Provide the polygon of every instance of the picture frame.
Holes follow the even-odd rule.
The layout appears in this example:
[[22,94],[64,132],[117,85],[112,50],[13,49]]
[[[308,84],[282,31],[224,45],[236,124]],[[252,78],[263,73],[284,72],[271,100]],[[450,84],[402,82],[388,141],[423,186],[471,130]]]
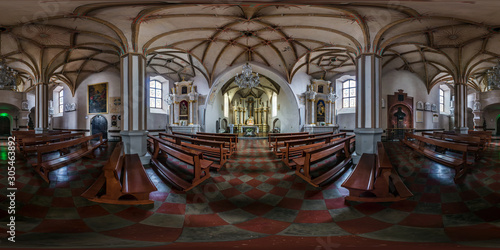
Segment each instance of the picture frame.
[[433,113],[433,123],[438,123],[439,121],[439,114],[435,113]]
[[425,111],[431,111],[431,104],[427,102],[425,104]]
[[110,113],[121,113],[122,103],[121,97],[110,97],[109,100],[110,109]]
[[424,105],[422,101],[418,101],[417,104],[417,105],[416,109],[419,110],[424,110]]
[[422,123],[423,121],[423,111],[421,110],[417,110],[416,113],[416,122],[418,123]]
[[433,112],[437,112],[437,105],[436,104],[432,104],[431,107],[431,111]]
[[108,114],[108,82],[101,83],[91,84],[87,86],[87,108],[88,114]]

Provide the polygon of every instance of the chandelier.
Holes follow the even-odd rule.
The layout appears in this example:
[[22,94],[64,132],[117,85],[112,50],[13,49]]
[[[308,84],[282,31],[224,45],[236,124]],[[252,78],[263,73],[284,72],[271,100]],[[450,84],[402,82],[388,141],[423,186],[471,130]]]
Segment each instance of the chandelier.
[[13,90],[15,90],[17,86],[16,83],[17,76],[17,72],[15,71],[11,68],[6,65],[5,66],[4,60],[0,60],[0,89]]
[[493,90],[500,89],[500,61],[499,64],[498,64],[487,71],[487,89],[489,90]]
[[250,63],[246,63],[242,68],[242,73],[241,75],[237,74],[234,81],[240,88],[252,88],[257,87],[260,83],[259,74],[253,75],[252,68],[249,64]]

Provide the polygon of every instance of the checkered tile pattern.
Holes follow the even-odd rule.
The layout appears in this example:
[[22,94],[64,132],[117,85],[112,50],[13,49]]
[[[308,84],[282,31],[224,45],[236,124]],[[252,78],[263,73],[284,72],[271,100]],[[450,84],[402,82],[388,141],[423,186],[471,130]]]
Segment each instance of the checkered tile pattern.
[[[342,176],[322,188],[314,188],[298,177],[269,151],[266,140],[240,140],[239,149],[219,172],[212,172],[212,178],[188,192],[177,191],[167,184],[147,165],[146,171],[159,190],[149,197],[156,202],[152,205],[131,206],[102,204],[89,201],[79,196],[96,179],[114,146],[97,151],[97,158],[92,160],[85,159],[50,173],[51,184],[46,183],[29,167],[35,158],[18,159],[16,175],[18,192],[16,198],[17,247],[141,247],[158,246],[173,243],[182,245],[197,242],[212,242],[274,239],[278,237],[328,237],[329,241],[349,236],[355,241],[364,240],[377,240],[386,244],[398,242],[438,242],[447,244],[483,247],[496,247],[500,242],[500,165],[499,143],[495,142],[464,180],[456,185],[453,181],[453,170],[411,153],[410,149],[396,142],[385,142],[386,150],[399,174],[415,196],[405,201],[390,203],[371,203],[347,202],[343,199],[349,192],[340,186],[352,170],[348,168]],[[0,227],[6,227],[8,207],[6,169],[0,169]],[[2,230],[0,237],[5,239],[7,230]],[[6,148],[0,146],[0,155],[4,155]],[[5,159],[0,157],[0,162],[4,167]]]

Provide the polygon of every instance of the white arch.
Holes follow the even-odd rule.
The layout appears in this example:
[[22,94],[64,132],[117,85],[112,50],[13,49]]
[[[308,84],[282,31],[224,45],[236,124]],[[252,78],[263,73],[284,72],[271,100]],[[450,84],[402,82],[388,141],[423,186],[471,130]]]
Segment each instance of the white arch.
[[[286,79],[277,71],[262,64],[254,62],[248,62],[252,67],[253,71],[265,76],[277,83],[281,88],[280,95],[284,94],[289,101],[290,101],[286,107],[282,106],[281,111],[278,111],[278,116],[285,114],[291,118],[280,117],[282,124],[287,126],[281,129],[283,132],[292,131],[296,132],[300,130],[299,123],[299,101],[296,95],[295,95]],[[205,101],[205,112],[204,127],[207,128],[207,124],[215,123],[215,121],[220,117],[211,116],[207,112],[212,108],[213,104],[223,85],[238,73],[240,73],[243,63],[240,63],[228,68],[216,77]]]

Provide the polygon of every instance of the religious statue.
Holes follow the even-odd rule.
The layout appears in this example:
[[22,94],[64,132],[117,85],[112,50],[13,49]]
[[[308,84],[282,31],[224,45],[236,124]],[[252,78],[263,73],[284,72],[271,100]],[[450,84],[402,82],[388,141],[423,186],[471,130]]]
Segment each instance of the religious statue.
[[246,124],[249,125],[254,125],[254,121],[252,116],[250,116],[247,120]]
[[404,120],[404,118],[406,115],[403,111],[402,113],[402,108],[400,107],[398,107],[398,111],[393,115],[397,117],[398,122]]
[[481,103],[479,101],[475,101],[474,105],[473,109],[474,107],[474,110],[480,110],[481,108]]

